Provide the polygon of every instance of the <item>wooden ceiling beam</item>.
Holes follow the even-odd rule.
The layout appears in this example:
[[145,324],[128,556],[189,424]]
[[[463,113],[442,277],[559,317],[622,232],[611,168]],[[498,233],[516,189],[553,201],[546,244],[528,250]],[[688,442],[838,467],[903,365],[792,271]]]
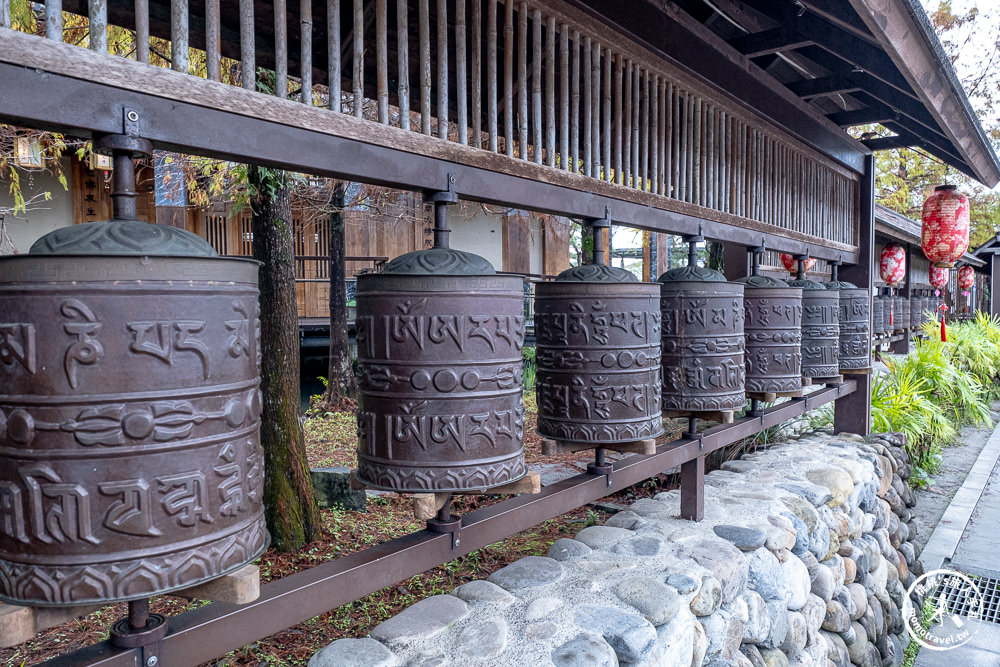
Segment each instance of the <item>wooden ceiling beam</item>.
[[858,83],[847,74],[837,74],[830,76],[800,80],[786,84],[791,91],[803,99],[850,93],[860,89]]
[[831,121],[844,128],[877,123],[882,123],[898,121],[900,117],[899,113],[882,105],[881,105],[854,110],[832,113],[827,116]]
[[794,30],[787,27],[780,27],[773,29],[751,33],[737,37],[728,41],[731,46],[748,58],[752,58],[786,51],[790,51],[814,44],[811,39]]
[[870,139],[865,139],[860,141],[872,151],[880,151],[911,147],[915,145],[913,136],[894,135],[885,137],[877,137]]

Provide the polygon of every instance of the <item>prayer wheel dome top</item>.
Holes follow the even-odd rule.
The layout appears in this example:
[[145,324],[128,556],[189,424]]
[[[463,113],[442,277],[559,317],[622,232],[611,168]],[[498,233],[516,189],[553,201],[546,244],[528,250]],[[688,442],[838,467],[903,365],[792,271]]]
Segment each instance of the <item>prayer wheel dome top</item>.
[[600,264],[589,264],[570,268],[560,273],[556,278],[555,282],[583,282],[606,283],[634,283],[639,281],[631,272],[619,267],[612,267]]
[[174,227],[131,220],[112,220],[71,225],[52,231],[38,239],[30,248],[29,255],[96,255],[190,257],[218,257],[217,252],[206,240],[191,232]]
[[723,274],[715,270],[703,267],[691,266],[685,266],[669,270],[661,275],[656,281],[663,283],[676,282],[728,282]]
[[408,253],[395,258],[386,264],[382,272],[383,274],[404,275],[455,275],[472,276],[495,275],[497,271],[487,259],[475,254],[449,248],[432,248]]
[[751,275],[734,281],[745,285],[752,288],[788,288],[792,286],[785,281],[771,277],[762,275]]
[[844,289],[857,289],[857,286],[854,284],[849,282],[836,280],[838,281],[829,281],[825,283],[826,288],[831,290]]
[[827,289],[822,283],[807,279],[794,279],[785,282],[789,287],[799,287],[806,291],[825,290]]

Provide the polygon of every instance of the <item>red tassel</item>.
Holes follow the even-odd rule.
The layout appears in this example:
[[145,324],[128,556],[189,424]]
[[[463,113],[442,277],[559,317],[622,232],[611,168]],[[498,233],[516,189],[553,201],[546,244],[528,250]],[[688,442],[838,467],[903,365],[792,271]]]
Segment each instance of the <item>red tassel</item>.
[[944,317],[942,317],[941,324],[941,342],[947,342],[946,326]]

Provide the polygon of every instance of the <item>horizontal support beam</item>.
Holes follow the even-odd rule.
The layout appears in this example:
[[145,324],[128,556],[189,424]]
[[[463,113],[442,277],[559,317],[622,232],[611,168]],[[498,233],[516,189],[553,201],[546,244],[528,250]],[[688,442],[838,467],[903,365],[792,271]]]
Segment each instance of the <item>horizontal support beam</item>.
[[882,123],[896,121],[900,119],[900,113],[881,105],[848,111],[836,112],[828,115],[831,121],[843,127],[851,127],[876,123]]
[[870,139],[865,139],[861,141],[874,152],[877,151],[890,150],[902,148],[908,148],[914,145],[916,138],[911,135],[904,136],[900,135],[893,135],[885,137],[877,137]]
[[788,88],[795,94],[804,99],[849,93],[860,90],[858,83],[846,75],[834,75],[817,78],[804,79],[786,84]]
[[764,31],[751,33],[727,40],[731,46],[746,57],[751,58],[792,50],[816,43],[798,32],[787,27],[780,27]]
[[[710,238],[747,246],[758,245],[762,237],[770,249],[854,263],[857,248],[666,197],[329,111],[166,70],[6,30],[0,40],[0,90],[17,90],[17,95],[0,95],[0,118],[5,122],[80,136],[121,132],[124,108],[139,111],[140,134],[161,149],[417,191],[447,189],[450,185],[463,199],[583,219],[602,218],[609,207],[615,224],[652,231],[680,234],[702,234]],[[53,73],[51,62],[77,75]],[[29,59],[37,60],[37,66],[27,67],[14,64]],[[97,77],[117,85],[89,80]]]
[[[640,482],[830,402],[855,392],[856,380],[851,380],[764,410],[762,416],[743,418],[731,424],[712,427],[701,432],[701,441],[684,439],[658,446],[656,455],[634,455],[615,463],[611,477],[582,474],[543,487],[538,495],[521,495],[463,516],[459,547],[451,548],[452,535],[420,531],[291,575],[262,586],[259,600],[242,606],[217,602],[170,618],[170,633],[160,643],[158,655],[162,665],[197,665],[449,561]],[[45,662],[51,667],[136,667],[138,650],[120,651],[106,642]]]

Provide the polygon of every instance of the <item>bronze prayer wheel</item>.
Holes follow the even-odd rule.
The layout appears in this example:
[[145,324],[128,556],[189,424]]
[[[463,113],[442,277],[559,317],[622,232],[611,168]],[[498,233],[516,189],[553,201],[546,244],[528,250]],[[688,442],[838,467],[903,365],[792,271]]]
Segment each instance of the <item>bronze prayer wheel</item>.
[[910,326],[910,310],[909,301],[906,297],[900,296],[894,296],[894,328],[896,331],[907,330]]
[[839,294],[829,290],[821,283],[806,279],[788,280],[789,286],[802,288],[802,340],[801,344],[802,356],[801,369],[803,378],[827,378],[839,375]]
[[625,269],[593,264],[571,268],[552,281],[536,285],[535,310],[538,421],[537,432],[542,436],[556,440],[596,446],[654,438],[663,434],[660,400],[661,373],[660,362],[660,284],[640,283]]
[[885,334],[884,327],[884,301],[880,295],[872,296],[871,307],[871,320],[872,336]]
[[772,392],[779,393],[799,391],[802,387],[801,363],[802,359],[802,288],[791,287],[783,281],[763,275],[753,275],[736,281],[745,284],[744,302],[746,347],[746,392]]
[[912,294],[909,300],[910,320],[910,327],[915,330],[921,326],[923,321],[922,313],[923,307],[923,296]]
[[745,388],[743,285],[726,281],[721,273],[707,268],[689,266],[670,270],[660,276],[661,290],[662,361],[663,375],[662,406],[664,410],[681,411],[729,411],[742,409],[745,402]]
[[35,605],[79,605],[140,598],[189,587],[230,572],[257,557],[268,545],[262,502],[263,458],[258,436],[260,412],[257,262],[219,258],[208,244],[190,232],[145,223],[117,221],[77,225],[52,232],[34,245],[29,255],[0,258],[0,551],[0,599]]
[[869,311],[869,293],[867,289],[857,287],[852,283],[841,281],[826,282],[827,289],[836,291],[839,295],[840,310],[838,319],[839,329],[839,344],[838,363],[841,370],[863,370],[870,367],[869,358],[871,343]]
[[478,256],[444,247],[404,254],[388,263],[383,273],[360,275],[357,287],[357,328],[359,399],[358,426],[358,478],[370,487],[402,492],[438,492],[486,489],[515,481],[526,474],[523,450],[524,421],[522,349],[525,331],[523,279],[512,276],[498,276],[489,262]]

